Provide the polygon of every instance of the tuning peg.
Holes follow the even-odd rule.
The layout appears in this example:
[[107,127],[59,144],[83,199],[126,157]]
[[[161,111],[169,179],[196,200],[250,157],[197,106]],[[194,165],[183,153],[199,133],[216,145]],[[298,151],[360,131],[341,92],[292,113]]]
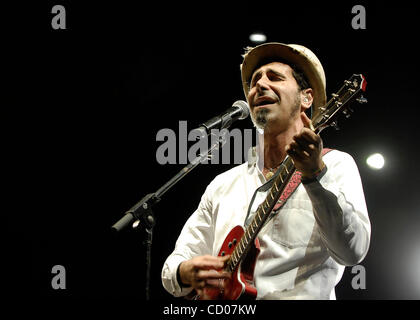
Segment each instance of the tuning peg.
[[357,99],[356,100],[356,101],[362,104],[369,102],[367,100],[367,99],[362,96],[361,96]]
[[348,118],[351,116],[351,112],[353,112],[353,110],[348,107],[347,108],[343,110],[343,113],[347,119]]

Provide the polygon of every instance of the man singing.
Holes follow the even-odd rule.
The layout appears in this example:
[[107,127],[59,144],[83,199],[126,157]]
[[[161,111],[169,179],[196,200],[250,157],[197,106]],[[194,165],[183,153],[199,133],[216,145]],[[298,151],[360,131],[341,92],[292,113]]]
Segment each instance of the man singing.
[[[232,228],[238,225],[244,226],[260,203],[266,198],[259,188],[269,182],[287,156],[291,157],[296,168],[301,174],[301,182],[278,211],[273,214],[258,234],[260,252],[256,259],[253,277],[258,299],[335,299],[335,287],[342,277],[345,267],[360,263],[366,255],[369,247],[371,229],[360,177],[356,164],[351,156],[337,150],[324,153],[321,137],[314,133],[311,121],[307,114],[311,110],[314,117],[326,103],[326,83],[324,70],[319,60],[311,50],[302,46],[277,43],[267,43],[248,50],[241,65],[242,85],[250,108],[252,120],[263,141],[258,148],[251,149],[248,161],[217,176],[208,186],[196,210],[187,221],[176,243],[174,250],[165,262],[162,272],[163,287],[175,297],[185,296],[195,291],[200,296],[205,288],[220,288],[221,280],[231,278],[231,273],[219,270],[224,268],[229,257],[217,256],[224,240]],[[253,209],[248,212],[250,204]]]

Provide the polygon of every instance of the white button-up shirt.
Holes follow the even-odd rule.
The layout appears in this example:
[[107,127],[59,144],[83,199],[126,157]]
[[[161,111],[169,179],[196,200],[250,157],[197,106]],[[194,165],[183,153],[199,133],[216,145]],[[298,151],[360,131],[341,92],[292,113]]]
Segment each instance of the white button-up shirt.
[[[299,185],[279,211],[264,226],[258,234],[261,250],[255,265],[254,278],[258,294],[256,299],[335,299],[335,285],[340,281],[346,265],[354,265],[362,261],[368,251],[371,230],[360,176],[356,165],[352,157],[346,153],[334,150],[324,155],[323,160],[327,167],[327,171],[319,181]],[[244,225],[250,203],[256,189],[266,182],[254,151],[248,161],[217,176],[208,186],[197,209],[190,217],[183,228],[172,253],[165,262],[162,271],[162,283],[167,291],[177,297],[186,295],[191,292],[192,288],[181,287],[177,280],[177,268],[180,263],[195,256],[208,254],[217,256],[224,240],[232,228],[238,225]],[[251,214],[265,198],[265,192],[258,192],[252,206]]]

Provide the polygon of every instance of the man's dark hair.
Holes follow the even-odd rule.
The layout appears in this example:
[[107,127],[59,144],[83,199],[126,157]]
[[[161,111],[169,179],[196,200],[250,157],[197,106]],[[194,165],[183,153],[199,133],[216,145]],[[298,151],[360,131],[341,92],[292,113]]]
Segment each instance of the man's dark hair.
[[302,90],[309,88],[309,83],[304,73],[296,66],[292,64],[288,64],[292,69],[292,73],[301,91]]

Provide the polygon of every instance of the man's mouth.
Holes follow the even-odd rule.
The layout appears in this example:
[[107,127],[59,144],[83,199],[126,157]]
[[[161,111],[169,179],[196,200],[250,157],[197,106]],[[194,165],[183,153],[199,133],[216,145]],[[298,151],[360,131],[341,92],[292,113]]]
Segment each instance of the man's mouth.
[[277,102],[277,99],[273,99],[273,98],[266,96],[262,96],[264,97],[260,97],[255,100],[254,107],[264,106],[267,105],[272,104]]

